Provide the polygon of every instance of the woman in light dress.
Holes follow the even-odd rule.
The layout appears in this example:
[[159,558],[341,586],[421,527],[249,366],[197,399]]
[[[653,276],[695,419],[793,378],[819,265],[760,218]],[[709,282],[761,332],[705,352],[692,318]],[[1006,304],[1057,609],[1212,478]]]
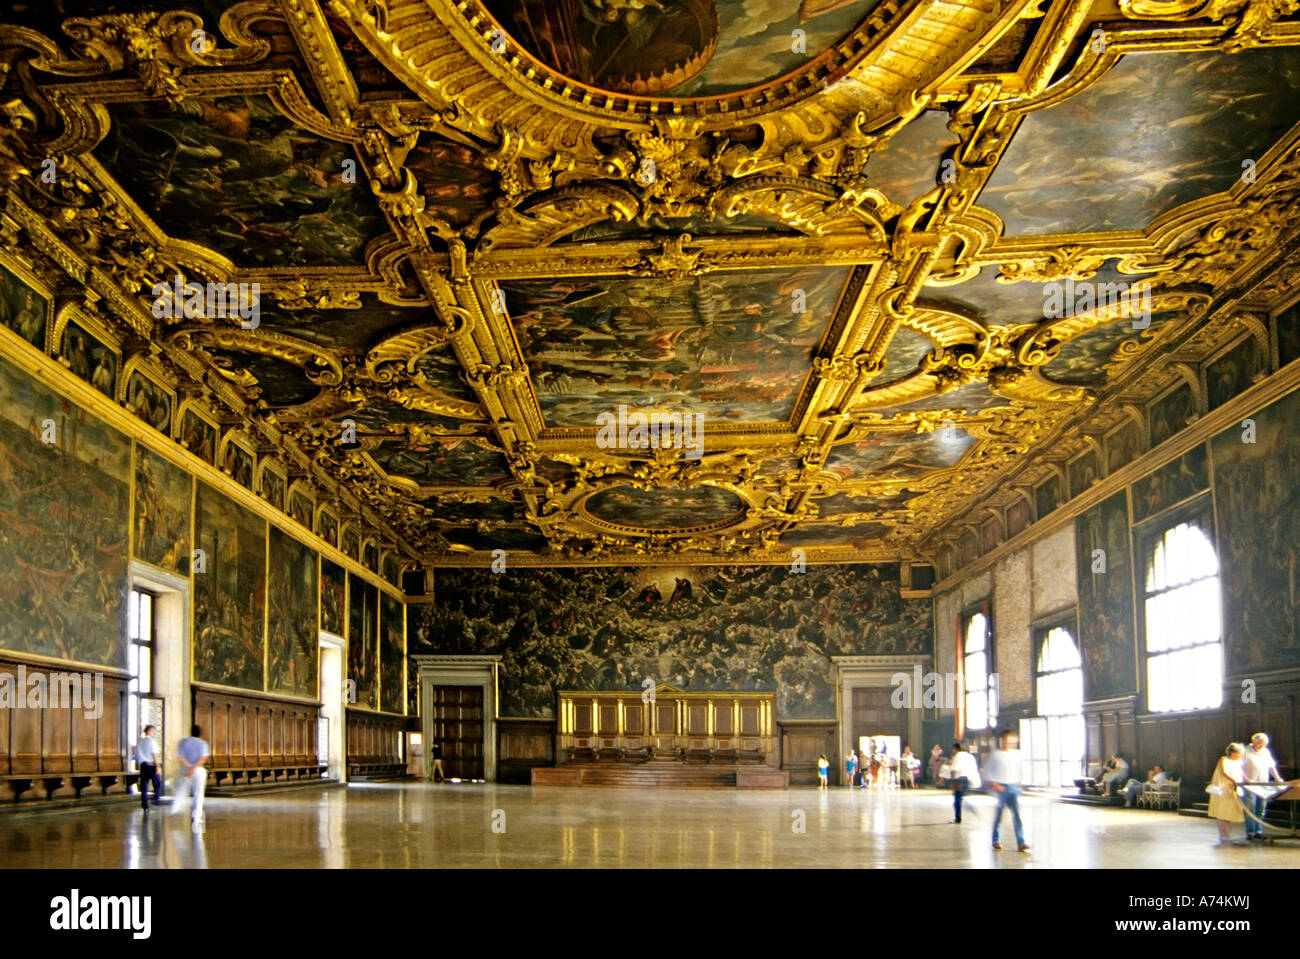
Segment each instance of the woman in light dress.
[[1233,823],[1244,822],[1244,814],[1237,796],[1238,787],[1244,779],[1243,764],[1244,747],[1239,743],[1233,742],[1228,745],[1224,755],[1219,760],[1209,787],[1209,815],[1217,821],[1220,843],[1230,842]]

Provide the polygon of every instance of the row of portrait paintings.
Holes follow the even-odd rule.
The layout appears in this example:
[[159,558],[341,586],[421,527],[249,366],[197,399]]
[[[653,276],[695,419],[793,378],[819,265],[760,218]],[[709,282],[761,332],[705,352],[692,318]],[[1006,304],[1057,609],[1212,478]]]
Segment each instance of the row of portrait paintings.
[[[63,329],[58,356],[68,369],[110,399],[116,399],[121,365],[119,350],[108,343],[106,337],[71,319]],[[246,488],[255,489],[256,457],[241,444],[227,439],[218,464],[218,452],[221,444],[217,427],[188,406],[181,411],[175,437],[180,445],[209,465],[217,466]],[[44,349],[50,299],[21,275],[0,264],[0,322],[36,346]],[[153,456],[137,471],[137,481],[144,480],[144,495],[158,502],[150,513],[149,526],[141,529],[138,516],[135,534],[146,538],[142,546],[148,562],[176,572],[184,572],[180,552],[168,557],[177,540],[160,547],[153,539],[164,534],[163,502],[175,503],[176,486],[163,474],[169,468],[161,457]],[[176,404],[174,393],[137,370],[130,373],[122,399],[127,409],[163,434],[171,436]],[[324,511],[317,512],[310,497],[296,489],[287,505],[290,517],[357,561],[364,560],[360,539],[354,531],[340,536],[338,519]],[[261,496],[279,511],[286,511],[286,479],[273,469],[262,468],[259,483]],[[380,571],[377,551],[371,569]]]

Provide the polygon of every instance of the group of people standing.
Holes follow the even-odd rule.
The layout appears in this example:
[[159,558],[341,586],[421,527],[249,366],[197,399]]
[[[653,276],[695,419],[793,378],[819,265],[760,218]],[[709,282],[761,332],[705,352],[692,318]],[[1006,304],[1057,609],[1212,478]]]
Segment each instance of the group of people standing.
[[[864,789],[869,785],[889,785],[915,787],[916,770],[920,768],[920,760],[914,756],[909,746],[904,747],[901,755],[896,758],[889,755],[887,746],[882,744],[878,750],[873,742],[871,751],[864,753],[861,759],[852,747],[845,761],[845,783],[851,788],[856,785]],[[830,762],[823,753],[818,760],[819,784],[821,788],[829,788]]]

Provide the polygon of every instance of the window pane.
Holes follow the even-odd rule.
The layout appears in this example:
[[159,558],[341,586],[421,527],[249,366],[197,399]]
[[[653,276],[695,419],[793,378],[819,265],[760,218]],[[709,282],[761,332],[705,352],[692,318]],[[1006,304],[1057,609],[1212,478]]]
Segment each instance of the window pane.
[[139,638],[138,620],[139,616],[139,600],[140,594],[136,591],[132,591],[129,596],[128,609],[128,626],[129,638]]
[[139,606],[140,612],[140,627],[139,638],[147,641],[151,641],[153,637],[152,630],[152,603],[153,597],[148,594],[141,594]]
[[146,646],[139,646],[139,670],[138,675],[140,687],[144,692],[151,692],[153,687],[152,679],[151,648]]
[[1167,531],[1149,554],[1147,590],[1166,589],[1158,595],[1148,595],[1145,603],[1148,705],[1153,712],[1212,708],[1220,706],[1222,695],[1221,603],[1217,556],[1207,533],[1195,523],[1184,523]]
[[1203,698],[1197,705],[1202,708],[1216,708],[1222,705],[1223,679],[1223,667],[1222,648],[1220,644],[1216,643],[1198,647],[1192,651],[1195,658],[1194,666],[1197,676],[1201,678],[1200,690]]

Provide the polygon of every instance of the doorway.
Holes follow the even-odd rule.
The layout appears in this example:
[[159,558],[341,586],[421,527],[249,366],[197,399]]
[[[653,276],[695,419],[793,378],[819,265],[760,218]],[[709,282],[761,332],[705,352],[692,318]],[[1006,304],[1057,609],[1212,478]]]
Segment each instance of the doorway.
[[319,724],[318,747],[322,759],[326,764],[328,778],[341,782],[346,781],[344,721],[344,639],[322,631],[319,638],[320,652],[320,695],[322,704]]
[[484,692],[481,686],[433,685],[427,707],[432,726],[432,738],[430,762],[437,757],[437,747],[441,747],[444,774],[450,779],[465,781],[484,781]]

